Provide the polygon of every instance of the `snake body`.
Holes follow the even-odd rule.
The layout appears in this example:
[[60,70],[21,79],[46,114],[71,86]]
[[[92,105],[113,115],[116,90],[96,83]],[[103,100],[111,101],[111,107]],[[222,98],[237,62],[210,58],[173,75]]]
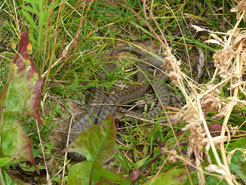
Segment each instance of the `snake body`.
[[[158,70],[155,78],[151,79],[151,76],[146,80],[146,75],[148,72],[149,65],[156,66],[154,67],[161,68],[163,64],[162,61],[149,55],[144,53],[140,50],[136,48],[129,46],[122,46],[112,52],[112,57],[115,58],[119,53],[124,52],[128,52],[133,53],[139,56],[141,62],[137,62],[137,66],[142,71],[137,73],[137,77],[138,81],[142,81],[140,85],[133,85],[125,89],[121,90],[116,90],[114,94],[108,96],[104,96],[104,88],[95,88],[95,98],[89,104],[96,104],[100,103],[100,106],[90,105],[87,112],[78,120],[74,123],[71,129],[70,143],[74,141],[82,131],[88,128],[92,123],[96,124],[101,123],[105,120],[106,117],[110,112],[113,116],[117,110],[117,104],[121,104],[138,98],[144,95],[148,91],[151,86],[150,81],[151,80],[153,88],[158,95],[159,100],[157,106],[148,114],[147,119],[152,119],[159,115],[162,110],[162,105],[169,105],[170,99],[166,86],[162,84],[168,80],[168,76]],[[111,64],[107,67],[111,72],[114,67],[115,69],[115,64]],[[77,155],[75,158],[79,158]]]

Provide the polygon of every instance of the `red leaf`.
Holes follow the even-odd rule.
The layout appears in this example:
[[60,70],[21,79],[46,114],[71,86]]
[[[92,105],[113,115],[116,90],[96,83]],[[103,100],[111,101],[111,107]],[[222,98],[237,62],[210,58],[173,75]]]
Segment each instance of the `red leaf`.
[[9,77],[8,82],[4,89],[0,95],[0,102],[1,114],[3,122],[1,136],[1,155],[7,156],[14,157],[18,159],[22,159],[29,160],[36,168],[38,170],[32,155],[31,146],[29,139],[27,135],[19,123],[19,116],[23,116],[23,113],[27,113],[34,117],[42,124],[39,112],[41,98],[42,86],[42,82],[40,76],[36,67],[33,62],[33,58],[28,54],[32,52],[31,50],[32,46],[29,42],[28,32],[25,30],[22,34],[20,39],[17,53],[14,58],[10,67]]
[[215,137],[215,136],[219,136],[222,129],[222,125],[221,125],[218,123],[211,122],[209,125],[209,131],[210,131],[212,136]]
[[135,182],[140,176],[141,175],[141,171],[139,170],[130,170],[131,178],[131,182]]
[[[13,60],[13,63],[17,65],[18,69],[17,68],[17,73],[25,75],[26,69],[26,62],[22,60],[29,60],[30,62],[30,68],[27,72],[26,78],[27,82],[27,86],[30,91],[30,98],[27,103],[27,105],[28,113],[32,116],[37,119],[37,120],[42,126],[42,123],[39,112],[40,105],[41,99],[42,87],[43,83],[39,74],[37,68],[33,62],[33,58],[29,56],[27,48],[29,46],[30,47],[28,32],[24,31],[21,36],[21,38],[19,42],[18,50],[18,54],[16,54]],[[35,77],[35,75],[37,76],[37,80],[33,80],[31,79]]]
[[32,152],[30,140],[29,139],[25,132],[24,131],[22,136],[24,141],[25,141],[24,144],[25,145],[20,146],[23,148],[19,148],[22,150],[17,151],[17,153],[20,158],[21,159],[30,161],[34,166],[35,167],[37,172],[39,173],[39,170],[34,160]]

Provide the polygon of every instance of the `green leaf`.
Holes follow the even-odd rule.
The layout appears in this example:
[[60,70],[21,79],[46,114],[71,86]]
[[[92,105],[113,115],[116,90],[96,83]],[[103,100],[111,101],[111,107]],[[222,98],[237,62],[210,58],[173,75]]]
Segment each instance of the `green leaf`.
[[116,136],[116,130],[114,121],[112,116],[110,114],[106,119],[103,124],[94,125],[87,129],[83,131],[80,135],[68,148],[68,152],[78,152],[81,154],[85,155],[88,161],[81,162],[73,166],[70,171],[68,178],[68,184],[95,184],[101,182],[98,184],[104,184],[109,182],[122,181],[127,180],[119,175],[118,175],[106,170],[101,167],[103,162],[109,159],[112,155],[114,151],[114,148]]
[[34,14],[38,14],[40,13],[36,10],[28,6],[24,6],[22,5],[21,7],[26,10]]
[[73,166],[70,171],[68,178],[68,185],[75,185],[94,184],[98,184],[98,182],[100,182],[99,184],[106,181],[107,182],[111,182],[112,184],[118,182],[122,181],[126,181],[127,179],[117,174],[115,174],[109,171],[104,169],[99,165],[94,165],[94,163],[90,161],[84,161]]
[[35,164],[32,153],[30,142],[28,137],[23,129],[17,121],[15,117],[13,116],[5,115],[4,119],[3,126],[1,149],[1,155],[4,156],[10,157],[14,157],[18,159],[27,160],[31,162],[31,163],[35,165]]
[[[182,185],[186,182],[187,178],[188,178],[186,173],[187,173],[185,169],[172,169],[164,173],[160,173],[154,180],[152,184],[153,185],[163,185],[163,182],[165,182],[165,185]],[[151,184],[151,181],[148,182],[143,185],[147,185]]]
[[146,157],[138,161],[134,164],[135,169],[138,169],[143,166],[145,162],[149,159],[149,156]]
[[[5,110],[5,112],[13,114],[17,113],[21,113],[25,104],[26,100],[27,101],[29,93],[28,92],[26,88],[26,84],[23,80],[23,79],[20,74],[16,74],[15,78],[10,82],[7,89],[3,93],[4,98],[1,98],[1,107],[6,107]],[[22,92],[22,95],[20,96],[17,95],[21,92]]]
[[68,180],[68,185],[74,185],[90,184],[90,178],[93,165],[93,162],[86,161],[77,164],[72,167],[69,173]]
[[115,146],[116,132],[115,124],[112,115],[108,116],[103,124],[94,125],[92,126],[88,129],[83,131],[77,139],[70,146],[69,144],[68,151],[71,152],[77,152],[85,156],[86,156],[87,160],[90,161],[97,162],[98,164],[102,164],[102,163],[110,158],[113,154],[114,146]]
[[246,162],[245,153],[243,153],[240,151],[236,151],[233,155],[231,159],[230,168],[231,172],[233,172],[239,176],[244,182],[245,185],[246,183]]
[[231,151],[237,148],[241,148],[246,149],[246,144],[245,146],[246,141],[246,137],[242,137],[233,142],[230,142],[229,146],[227,147],[227,151]]
[[1,158],[0,159],[0,168],[2,168],[2,167],[10,165],[10,164],[13,159],[8,157],[3,157]]
[[36,24],[35,23],[31,15],[27,13],[27,12],[23,10],[23,12],[22,10],[23,14],[30,24],[30,26],[33,28],[31,29],[37,30]]

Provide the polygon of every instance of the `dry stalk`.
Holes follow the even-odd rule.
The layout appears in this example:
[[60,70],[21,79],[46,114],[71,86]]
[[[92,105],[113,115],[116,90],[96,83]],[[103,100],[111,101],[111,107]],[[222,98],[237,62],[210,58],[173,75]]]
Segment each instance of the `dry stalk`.
[[[187,103],[182,114],[183,120],[187,122],[187,124],[184,130],[190,130],[188,153],[189,156],[195,155],[196,169],[202,169],[201,165],[204,158],[203,149],[205,145],[206,150],[205,154],[210,164],[205,169],[210,172],[217,172],[226,180],[228,184],[239,184],[231,173],[229,168],[230,158],[226,152],[225,143],[229,143],[231,138],[230,131],[228,128],[228,121],[234,108],[242,105],[246,105],[245,101],[241,101],[238,96],[239,89],[246,96],[245,83],[242,79],[242,75],[246,69],[243,68],[246,66],[245,54],[246,56],[246,36],[245,32],[241,31],[237,28],[241,20],[245,17],[243,12],[240,17],[233,30],[228,31],[222,39],[214,33],[211,35],[214,39],[209,40],[208,43],[218,44],[224,47],[222,50],[218,50],[214,55],[214,65],[216,68],[212,80],[206,84],[202,85],[201,84],[199,89],[194,82],[185,76],[180,69],[180,62],[172,55],[170,51],[167,51],[165,61],[166,66],[165,70],[174,84],[176,86],[181,90],[185,97]],[[213,117],[216,118],[224,118],[220,136],[211,136],[207,120],[207,115],[208,111],[215,111],[219,113]],[[230,84],[229,88],[231,96],[227,98],[222,98],[220,89],[226,87],[224,86]],[[205,184],[204,171],[198,170],[198,177],[201,184]],[[216,164],[212,164],[207,150],[211,149],[216,161]],[[184,82],[188,83],[189,91],[189,94],[185,88]],[[220,153],[222,157],[222,162],[217,151],[216,147],[220,149]],[[215,78],[220,79],[220,82],[215,83]]]

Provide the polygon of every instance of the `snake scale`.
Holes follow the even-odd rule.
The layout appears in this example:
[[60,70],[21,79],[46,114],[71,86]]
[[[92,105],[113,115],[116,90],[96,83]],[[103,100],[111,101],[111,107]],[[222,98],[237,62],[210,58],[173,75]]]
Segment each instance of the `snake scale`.
[[[143,53],[142,51],[134,47],[128,46],[122,46],[112,52],[112,58],[116,58],[119,53],[123,52],[127,52],[135,54],[139,56],[139,60],[136,65],[140,70],[137,74],[137,78],[141,85],[132,85],[122,90],[117,90],[112,94],[108,96],[104,96],[104,88],[101,87],[94,89],[94,97],[89,106],[86,113],[72,125],[70,139],[70,143],[74,141],[82,131],[88,128],[92,123],[96,124],[101,123],[105,120],[106,116],[110,113],[114,116],[114,115],[117,110],[117,105],[126,102],[136,99],[143,96],[150,89],[151,85],[155,91],[158,95],[158,103],[152,111],[148,114],[146,119],[151,119],[157,117],[163,109],[161,105],[167,105],[170,103],[170,99],[167,87],[162,83],[168,81],[168,76],[159,70],[158,69],[154,78],[153,75],[148,75],[149,71],[150,65],[160,69],[163,67],[163,62],[160,60],[148,54]],[[113,71],[117,65],[114,63],[107,65],[108,71]],[[73,158],[77,160],[82,156],[78,155],[69,155]],[[104,80],[106,77],[103,71],[100,75]],[[101,104],[97,106],[92,104]]]

